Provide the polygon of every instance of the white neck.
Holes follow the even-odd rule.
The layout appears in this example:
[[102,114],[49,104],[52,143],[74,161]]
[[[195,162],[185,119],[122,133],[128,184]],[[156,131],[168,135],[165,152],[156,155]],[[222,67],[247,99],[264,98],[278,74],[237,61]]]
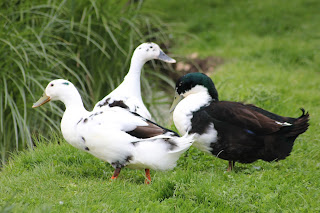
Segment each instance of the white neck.
[[126,92],[129,93],[134,94],[132,95],[139,97],[141,100],[141,86],[140,82],[141,74],[141,70],[143,66],[147,61],[142,57],[134,53],[131,60],[130,68],[127,75],[125,76],[124,80],[121,84],[121,87],[125,88]]
[[179,102],[179,103],[176,107],[173,113],[173,119],[176,126],[179,132],[183,135],[190,130],[192,126],[191,124],[191,120],[194,112],[198,110],[202,107],[207,105],[211,102],[212,98],[209,94],[207,89],[203,87],[196,87],[185,94],[187,94],[185,98]]
[[77,108],[85,110],[82,100],[82,99],[78,91],[74,90],[68,90],[67,92],[66,90],[64,96],[60,97],[59,99],[63,102],[66,108],[66,109],[73,108]]
[[64,137],[69,143],[75,146],[77,145],[75,143],[78,141],[77,136],[78,138],[75,128],[80,119],[85,116],[88,112],[84,107],[80,94],[78,92],[68,93],[68,91],[66,91],[66,95],[65,96],[60,98],[61,101],[65,104],[66,108],[61,123],[61,130]]

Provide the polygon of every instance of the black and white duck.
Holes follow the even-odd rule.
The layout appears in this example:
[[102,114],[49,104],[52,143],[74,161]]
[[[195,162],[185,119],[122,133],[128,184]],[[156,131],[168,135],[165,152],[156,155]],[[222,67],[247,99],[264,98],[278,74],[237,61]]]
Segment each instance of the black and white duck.
[[180,138],[177,133],[162,127],[134,113],[120,107],[112,107],[99,111],[89,112],[85,109],[80,95],[76,88],[71,82],[62,79],[58,79],[50,82],[46,88],[43,97],[33,104],[33,108],[38,107],[50,101],[54,101],[58,100],[63,102],[66,108],[61,121],[61,130],[64,138],[71,145],[111,164],[115,170],[112,179],[117,178],[122,168],[127,167],[135,169],[145,169],[147,179],[145,183],[150,183],[151,179],[149,169],[160,170],[168,170],[174,168],[180,155],[188,149],[193,144],[193,135],[188,135]]
[[302,114],[299,118],[284,117],[267,111],[254,105],[228,101],[219,101],[218,97],[218,93],[212,80],[204,74],[200,73],[189,73],[180,78],[177,82],[175,90],[176,94],[174,102],[171,108],[173,112],[173,121],[180,134],[191,134],[195,133],[195,138],[194,146],[203,151],[211,154],[219,158],[229,161],[228,171],[231,171],[234,166],[235,162],[246,163],[251,163],[259,159],[270,162],[284,159],[289,156],[296,138],[307,130],[309,125],[309,114],[302,109]]
[[167,63],[175,63],[176,61],[165,54],[157,44],[151,42],[140,44],[137,48],[136,48],[132,56],[131,61],[130,68],[122,83],[114,90],[95,105],[93,111],[98,111],[104,108],[107,108],[115,106],[119,106],[127,109],[130,111],[135,112],[147,119],[151,119],[151,114],[145,106],[142,99],[141,94],[141,87],[140,82],[141,70],[144,64],[148,61],[155,59],[163,61]]

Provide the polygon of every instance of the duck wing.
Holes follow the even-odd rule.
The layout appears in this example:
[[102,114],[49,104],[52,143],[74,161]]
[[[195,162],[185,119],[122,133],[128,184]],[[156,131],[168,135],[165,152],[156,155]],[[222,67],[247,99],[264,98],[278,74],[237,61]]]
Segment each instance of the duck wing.
[[[234,125],[251,131],[257,134],[270,134],[279,131],[284,125],[281,124],[281,120],[280,122],[276,120],[271,116],[267,116],[266,114],[261,112],[269,112],[261,109],[252,105],[249,106],[242,103],[237,102],[221,101],[215,101],[208,106],[203,109],[208,115],[214,119]],[[278,115],[273,117],[277,118]]]
[[275,114],[263,109],[256,106],[252,104],[248,104],[244,105],[251,109],[256,111],[270,118],[279,122],[283,122],[281,123],[287,122],[291,124],[296,120],[296,118],[280,116],[280,115]]
[[139,117],[145,121],[147,125],[142,126],[138,126],[133,130],[126,132],[132,136],[143,139],[145,139],[161,135],[179,136],[177,133],[171,130],[165,128],[147,119],[143,118],[139,115],[136,113],[130,112],[135,115]]
[[114,129],[120,131],[129,135],[132,137],[140,139],[146,139],[162,135],[166,138],[173,136],[180,136],[176,132],[172,131],[161,126],[149,120],[142,117],[138,114],[127,110],[121,107],[115,106],[111,108],[107,108],[103,110],[93,112],[88,116],[81,121],[82,125],[85,125],[86,121],[93,129],[95,127],[101,129]]

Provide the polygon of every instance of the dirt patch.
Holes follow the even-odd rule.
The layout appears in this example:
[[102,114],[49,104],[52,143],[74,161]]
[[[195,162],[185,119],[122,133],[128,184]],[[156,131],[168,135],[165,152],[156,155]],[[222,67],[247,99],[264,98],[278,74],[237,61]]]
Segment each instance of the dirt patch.
[[172,65],[173,70],[176,72],[172,72],[168,73],[172,78],[175,81],[182,76],[188,73],[195,72],[201,72],[206,74],[209,75],[217,69],[217,67],[218,67],[224,63],[224,59],[220,57],[212,56],[207,57],[202,59],[198,57],[198,53],[194,53],[184,58],[178,58],[177,63]]

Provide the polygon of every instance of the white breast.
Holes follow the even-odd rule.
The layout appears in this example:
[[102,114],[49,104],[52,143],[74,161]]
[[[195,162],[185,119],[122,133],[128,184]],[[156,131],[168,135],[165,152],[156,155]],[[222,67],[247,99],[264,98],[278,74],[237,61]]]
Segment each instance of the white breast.
[[[206,88],[197,86],[190,91],[189,91],[186,97],[182,100],[179,103],[176,107],[173,114],[173,120],[177,129],[182,136],[192,129],[192,124],[191,120],[193,117],[193,112],[199,110],[200,108],[209,104],[211,100],[211,96],[208,93]],[[200,134],[195,134],[195,141],[194,146],[199,149],[205,152],[210,152],[211,148],[210,149],[210,144],[217,141],[217,133],[212,122],[207,128],[204,134],[198,135]]]
[[211,97],[208,93],[207,89],[201,86],[197,86],[192,89],[186,93],[186,97],[182,100],[179,103],[176,107],[173,114],[173,118],[175,125],[180,133],[181,134],[183,135],[190,130],[192,126],[191,121],[194,112],[198,110],[202,107],[206,105],[211,101]]
[[81,150],[84,150],[86,146],[85,145],[81,137],[78,133],[76,128],[79,121],[81,121],[83,117],[87,115],[87,112],[84,110],[73,108],[71,109],[67,108],[65,112],[61,121],[61,129],[63,136],[68,143],[77,148]]
[[211,143],[215,143],[216,142],[218,138],[218,134],[215,128],[213,123],[211,123],[208,127],[205,133],[200,135],[199,134],[195,134],[195,142],[193,145],[200,150],[205,152],[210,153],[210,152],[212,149],[210,146]]

